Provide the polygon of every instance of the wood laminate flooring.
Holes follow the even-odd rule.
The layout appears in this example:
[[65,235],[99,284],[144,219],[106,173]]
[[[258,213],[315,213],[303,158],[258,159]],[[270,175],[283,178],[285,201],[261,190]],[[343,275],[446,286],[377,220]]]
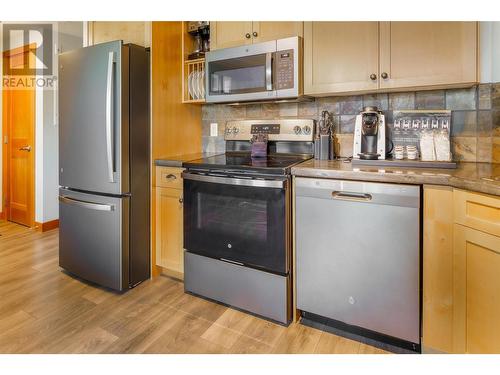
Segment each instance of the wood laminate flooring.
[[182,282],[162,276],[145,282],[123,294],[115,293],[80,280],[65,273],[58,267],[58,229],[42,233],[8,222],[0,221],[0,353],[365,353],[376,354],[385,352],[380,349],[299,324],[284,327],[242,312],[184,293]]

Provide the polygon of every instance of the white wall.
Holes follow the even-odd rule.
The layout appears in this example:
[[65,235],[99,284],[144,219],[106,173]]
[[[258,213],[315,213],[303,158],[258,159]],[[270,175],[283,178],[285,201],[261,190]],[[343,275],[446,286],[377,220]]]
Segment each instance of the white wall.
[[[58,158],[58,122],[57,91],[51,91],[47,90],[43,92],[43,121],[42,132],[43,146],[42,144],[43,155],[39,169],[40,169],[43,176],[41,183],[41,195],[37,201],[37,208],[40,207],[40,215],[36,219],[37,222],[45,222],[58,219],[58,196],[59,176],[58,171],[59,167]],[[69,51],[83,46],[83,22],[57,22],[54,26],[54,42],[57,48],[53,48],[55,54]],[[58,65],[58,61],[57,56],[53,57],[53,71],[57,73]]]
[[483,83],[500,82],[500,22],[496,21],[491,22],[480,22],[480,82]]
[[[41,223],[53,220],[58,218],[58,142],[57,91],[37,89],[36,94],[35,145],[35,221]],[[53,22],[53,33],[54,52],[53,61],[53,73],[57,74],[58,61],[57,57],[58,53],[81,47],[83,43],[83,22]],[[0,104],[0,135],[2,131],[2,108]],[[3,197],[2,186],[2,175],[0,172],[0,196]],[[2,164],[2,155],[0,151],[0,168]],[[2,73],[0,63],[0,78]],[[0,89],[0,103],[2,101]],[[2,35],[0,30],[0,41]]]

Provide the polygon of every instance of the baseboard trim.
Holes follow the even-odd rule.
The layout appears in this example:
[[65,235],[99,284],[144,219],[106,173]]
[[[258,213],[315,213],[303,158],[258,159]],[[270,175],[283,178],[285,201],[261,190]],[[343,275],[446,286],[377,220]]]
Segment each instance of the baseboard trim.
[[35,222],[35,227],[37,231],[41,232],[45,232],[50,230],[55,229],[59,227],[59,220],[57,219],[55,220],[54,220],[42,223]]

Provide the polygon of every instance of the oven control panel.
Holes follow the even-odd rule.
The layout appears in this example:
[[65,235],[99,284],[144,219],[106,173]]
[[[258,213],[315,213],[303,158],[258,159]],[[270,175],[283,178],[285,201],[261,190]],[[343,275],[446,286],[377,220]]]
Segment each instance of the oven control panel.
[[257,134],[280,134],[280,125],[278,124],[253,124],[252,123],[250,132],[252,135]]
[[312,119],[282,119],[278,120],[253,120],[227,121],[225,129],[225,140],[250,141],[253,135],[260,134],[267,134],[270,141],[313,141],[314,137],[315,121]]

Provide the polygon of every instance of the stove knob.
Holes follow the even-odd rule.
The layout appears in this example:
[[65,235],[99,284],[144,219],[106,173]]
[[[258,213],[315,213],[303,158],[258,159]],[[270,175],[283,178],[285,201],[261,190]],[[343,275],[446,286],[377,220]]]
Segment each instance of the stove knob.
[[301,134],[302,130],[300,126],[298,126],[298,125],[293,128],[295,134],[297,135]]
[[233,130],[233,134],[235,134],[239,133],[239,128],[235,127],[233,127],[232,132]]
[[302,130],[303,134],[308,135],[311,133],[311,127],[307,125],[303,127]]
[[226,134],[230,134],[232,131],[232,129],[231,128],[227,128],[226,130]]

